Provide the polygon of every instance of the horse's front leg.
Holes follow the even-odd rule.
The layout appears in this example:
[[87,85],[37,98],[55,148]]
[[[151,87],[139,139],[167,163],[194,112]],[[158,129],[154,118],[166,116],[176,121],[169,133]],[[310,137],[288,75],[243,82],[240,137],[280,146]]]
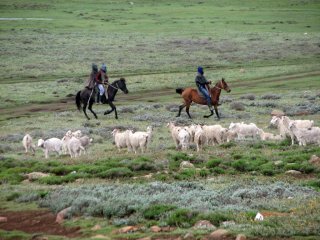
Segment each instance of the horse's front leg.
[[111,108],[110,110],[106,111],[105,111],[104,115],[110,114],[111,112],[115,111],[115,118],[118,119],[117,112],[115,105],[114,105],[110,100],[109,105]]
[[191,119],[192,118],[189,112],[190,106],[191,105],[187,105],[186,108],[186,112],[189,118]]
[[218,111],[217,105],[214,105],[214,109],[217,116],[218,120],[220,120],[220,117]]

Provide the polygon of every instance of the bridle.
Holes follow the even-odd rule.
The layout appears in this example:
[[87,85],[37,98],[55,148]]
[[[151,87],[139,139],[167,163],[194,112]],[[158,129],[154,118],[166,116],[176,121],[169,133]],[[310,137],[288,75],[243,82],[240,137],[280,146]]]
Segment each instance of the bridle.
[[216,85],[220,83],[221,83],[222,80],[221,80],[214,86],[212,87],[214,88],[216,88],[222,90],[224,89],[217,86]]
[[106,82],[105,84],[112,87],[113,88],[117,90],[119,90],[120,89],[117,81],[116,83],[115,83],[117,87],[113,86],[113,85]]

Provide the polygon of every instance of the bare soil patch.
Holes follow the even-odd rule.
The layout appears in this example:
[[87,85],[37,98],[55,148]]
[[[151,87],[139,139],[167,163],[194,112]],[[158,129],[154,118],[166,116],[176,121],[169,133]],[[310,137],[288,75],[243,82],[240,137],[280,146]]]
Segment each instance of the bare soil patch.
[[71,228],[66,228],[55,222],[56,216],[52,213],[47,210],[27,211],[11,212],[6,212],[2,210],[0,212],[0,216],[7,217],[7,222],[0,223],[0,229],[6,230],[8,231],[17,230],[33,234],[37,233],[41,233],[51,235],[60,235],[72,238],[73,237],[77,237],[81,235],[79,231],[80,229],[79,227]]

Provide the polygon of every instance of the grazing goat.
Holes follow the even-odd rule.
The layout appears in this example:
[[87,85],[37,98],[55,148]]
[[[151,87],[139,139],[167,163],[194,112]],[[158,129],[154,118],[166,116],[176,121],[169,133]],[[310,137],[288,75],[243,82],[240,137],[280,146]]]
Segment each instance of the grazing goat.
[[44,148],[45,158],[48,158],[50,152],[57,152],[60,156],[62,152],[62,141],[60,139],[56,138],[51,138],[44,141],[43,139],[39,139],[38,142],[38,147]]

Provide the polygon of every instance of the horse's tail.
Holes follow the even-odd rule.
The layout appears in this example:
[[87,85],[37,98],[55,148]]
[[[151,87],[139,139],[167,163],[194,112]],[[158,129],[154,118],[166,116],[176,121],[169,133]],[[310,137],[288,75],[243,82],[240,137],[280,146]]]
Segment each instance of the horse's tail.
[[76,104],[79,111],[81,111],[81,99],[80,95],[81,91],[79,91],[76,96]]
[[181,94],[183,94],[181,93],[185,90],[182,88],[177,88],[176,91],[176,93]]

